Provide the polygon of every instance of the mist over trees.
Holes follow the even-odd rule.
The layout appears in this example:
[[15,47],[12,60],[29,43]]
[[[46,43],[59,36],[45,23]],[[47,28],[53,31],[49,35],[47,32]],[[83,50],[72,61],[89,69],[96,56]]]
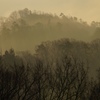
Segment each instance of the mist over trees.
[[54,14],[45,13],[37,11],[32,11],[26,8],[25,9],[17,11],[12,12],[9,16],[8,18],[0,18],[0,41],[2,47],[2,51],[4,51],[7,49],[14,48],[15,51],[22,51],[26,50],[33,51],[33,49],[35,46],[35,45],[39,44],[43,41],[52,40],[63,38],[73,38],[79,40],[87,41],[89,42],[97,38],[99,38],[99,22],[92,21],[91,25],[87,24],[88,23],[84,21],[81,19],[76,18],[78,17],[67,16],[62,13],[58,15]]
[[76,18],[78,17],[67,16],[62,13],[58,15],[29,10],[29,9],[25,8],[25,9],[17,11],[12,12],[8,18],[2,17],[0,19],[0,78],[0,100],[99,100],[100,96],[100,41],[99,37],[100,27],[100,22],[96,22],[94,21],[89,24],[81,19]]

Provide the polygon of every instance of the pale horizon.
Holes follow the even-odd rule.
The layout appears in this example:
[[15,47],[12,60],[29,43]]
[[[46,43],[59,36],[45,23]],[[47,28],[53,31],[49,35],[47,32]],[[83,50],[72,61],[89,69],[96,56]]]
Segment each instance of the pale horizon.
[[27,8],[33,11],[36,10],[36,11],[40,11],[48,13],[51,13],[59,15],[61,13],[63,13],[68,16],[75,16],[79,19],[81,18],[83,20],[88,22],[89,23],[93,21],[100,21],[100,13],[99,15],[100,1],[98,0],[40,0],[42,1],[38,0],[19,0],[21,1],[15,0],[8,0],[10,1],[4,0],[0,0],[0,16],[8,17],[10,13],[14,11],[19,10],[26,8]]

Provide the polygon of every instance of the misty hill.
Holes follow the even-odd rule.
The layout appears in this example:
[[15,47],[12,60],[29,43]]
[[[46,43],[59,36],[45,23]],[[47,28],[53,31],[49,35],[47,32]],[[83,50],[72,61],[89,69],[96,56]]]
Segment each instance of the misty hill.
[[[99,30],[100,32],[99,26],[99,22],[92,22],[91,25],[88,25],[87,22],[82,21],[82,19],[78,19],[77,17],[67,16],[62,13],[59,15],[46,13],[34,11],[33,12],[30,10],[26,8],[25,9],[17,11],[12,12],[8,18],[3,18],[3,16],[0,20],[0,32],[1,36],[0,37],[1,42],[0,43],[2,50],[3,51],[7,49],[13,48],[18,51],[20,50],[21,51],[26,50],[33,51],[35,45],[39,44],[43,41],[52,40],[63,38],[73,38],[77,40],[90,41],[98,37],[99,35]],[[94,34],[95,33],[97,34]]]

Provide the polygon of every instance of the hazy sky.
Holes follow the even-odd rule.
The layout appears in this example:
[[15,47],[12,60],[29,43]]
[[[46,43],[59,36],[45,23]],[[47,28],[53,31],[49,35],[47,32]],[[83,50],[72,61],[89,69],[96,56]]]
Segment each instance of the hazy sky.
[[100,21],[100,0],[0,0],[0,16],[6,16],[13,11],[22,9],[27,8],[28,8],[34,11],[34,10],[47,12],[56,13],[58,16],[61,12],[64,13],[66,15],[70,15],[75,16],[89,22],[93,20],[96,21]]

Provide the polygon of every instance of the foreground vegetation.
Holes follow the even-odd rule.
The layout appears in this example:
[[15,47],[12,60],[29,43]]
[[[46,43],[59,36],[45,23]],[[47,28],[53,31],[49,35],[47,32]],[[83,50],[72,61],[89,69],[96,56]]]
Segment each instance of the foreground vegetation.
[[[92,63],[95,65],[95,61],[94,59],[94,63],[92,62],[92,57],[87,54],[91,54],[91,53],[88,52],[93,52],[92,55],[96,55],[94,56],[97,57],[96,53],[97,47],[99,52],[99,45],[97,46],[98,42],[95,42],[91,44],[88,44],[84,42],[72,40],[64,39],[60,39],[62,40],[54,41],[50,42],[50,41],[42,43],[42,44],[36,47],[36,51],[34,55],[33,55],[28,52],[20,52],[16,54],[15,53],[13,49],[8,50],[10,51],[5,51],[5,54],[1,55],[0,58],[0,100],[98,100],[100,97],[99,93],[100,91],[100,71],[98,66],[98,71],[94,72],[96,73],[94,80],[89,74],[90,74],[90,70],[89,65]],[[87,59],[85,62],[85,55]],[[88,57],[90,58],[88,60],[87,56]]]

